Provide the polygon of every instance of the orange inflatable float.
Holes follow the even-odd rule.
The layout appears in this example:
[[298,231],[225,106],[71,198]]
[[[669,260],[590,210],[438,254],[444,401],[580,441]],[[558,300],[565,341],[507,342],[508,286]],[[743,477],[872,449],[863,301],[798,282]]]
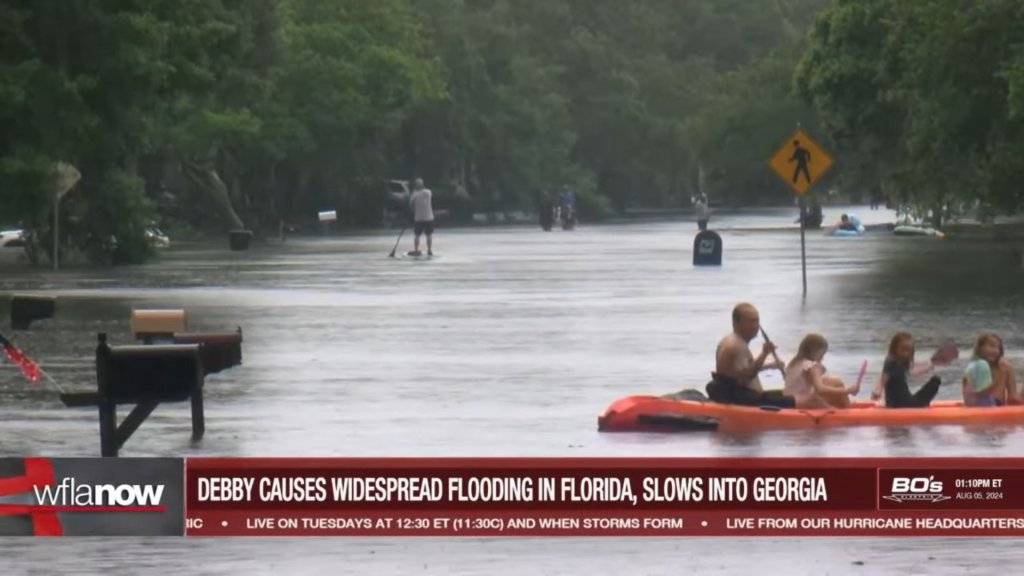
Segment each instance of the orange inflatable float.
[[598,419],[598,430],[606,432],[713,430],[738,431],[874,426],[965,425],[983,426],[1024,424],[1024,405],[976,408],[963,406],[961,402],[937,401],[928,408],[891,409],[868,402],[856,403],[845,409],[809,410],[742,406],[650,396],[630,396],[614,401]]

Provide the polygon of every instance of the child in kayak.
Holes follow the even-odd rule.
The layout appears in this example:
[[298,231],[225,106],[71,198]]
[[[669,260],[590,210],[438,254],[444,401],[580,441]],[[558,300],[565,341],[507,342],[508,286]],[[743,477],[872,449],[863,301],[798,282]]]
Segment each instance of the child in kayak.
[[886,408],[927,408],[938,392],[941,382],[939,376],[932,376],[924,386],[912,394],[909,389],[908,376],[921,375],[933,370],[937,360],[941,360],[939,353],[925,364],[914,364],[915,349],[912,335],[905,332],[898,332],[891,340],[881,376],[871,396],[873,400],[879,400],[884,393]]
[[1003,350],[1001,339],[994,334],[982,334],[976,341],[973,358],[964,371],[963,386],[963,397],[965,406],[980,407],[992,407],[997,405],[996,396],[998,386],[994,377],[998,366],[1002,360]]
[[810,409],[847,408],[850,404],[850,396],[855,396],[859,391],[859,383],[849,387],[845,386],[841,379],[825,374],[825,368],[821,363],[828,349],[828,342],[821,334],[807,334],[800,344],[798,351],[785,370],[785,394],[794,398],[798,409]]
[[1002,339],[997,335],[989,333],[988,337],[998,344],[998,361],[990,365],[994,387],[992,395],[997,405],[1021,405],[1021,400],[1018,396],[1016,380],[1013,368],[1005,357],[1005,351]]

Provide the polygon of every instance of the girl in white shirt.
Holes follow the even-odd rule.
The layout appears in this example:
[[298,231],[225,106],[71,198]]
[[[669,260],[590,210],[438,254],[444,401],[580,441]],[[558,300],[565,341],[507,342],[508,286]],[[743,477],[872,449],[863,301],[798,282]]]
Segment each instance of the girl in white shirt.
[[803,339],[795,356],[789,363],[785,371],[785,383],[784,394],[794,398],[798,409],[815,409],[844,408],[850,406],[850,396],[855,396],[859,391],[859,383],[848,388],[839,378],[825,374],[825,370],[821,363],[828,348],[828,343],[822,335],[811,333]]

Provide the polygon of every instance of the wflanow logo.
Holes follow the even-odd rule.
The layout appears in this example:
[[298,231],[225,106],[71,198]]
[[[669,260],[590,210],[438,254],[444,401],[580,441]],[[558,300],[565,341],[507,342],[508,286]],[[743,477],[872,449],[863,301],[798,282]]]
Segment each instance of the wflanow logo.
[[900,503],[911,502],[923,502],[936,503],[951,499],[951,497],[943,494],[943,483],[934,479],[934,475],[927,477],[893,477],[890,495],[883,496],[884,499]]
[[36,499],[40,506],[63,508],[88,508],[92,507],[115,508],[155,508],[146,511],[162,512],[161,502],[165,486],[150,484],[122,484],[118,485],[108,484],[93,484],[79,483],[72,477],[65,477],[59,485],[33,486]]

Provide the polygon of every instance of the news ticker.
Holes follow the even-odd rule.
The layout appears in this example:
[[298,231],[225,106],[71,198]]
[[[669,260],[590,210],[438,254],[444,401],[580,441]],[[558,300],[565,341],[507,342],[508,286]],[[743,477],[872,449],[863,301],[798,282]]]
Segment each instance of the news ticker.
[[834,459],[454,458],[159,458],[0,458],[0,535],[371,536],[1015,536],[1024,535],[1024,459]]

